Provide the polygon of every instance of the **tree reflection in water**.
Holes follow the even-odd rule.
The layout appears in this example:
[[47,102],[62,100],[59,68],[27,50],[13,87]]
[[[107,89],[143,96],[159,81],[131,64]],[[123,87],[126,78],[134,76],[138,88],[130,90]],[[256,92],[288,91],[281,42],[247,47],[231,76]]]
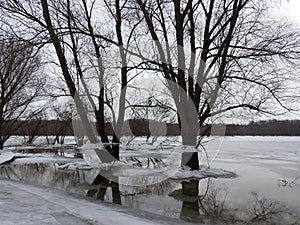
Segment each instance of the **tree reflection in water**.
[[75,193],[82,193],[87,191],[86,195],[92,197],[105,201],[109,200],[104,198],[109,191],[112,196],[112,202],[117,204],[121,204],[121,195],[118,183],[111,181],[100,175],[100,171],[68,170],[58,170],[56,164],[36,163],[26,163],[24,164],[12,165],[8,165],[0,167],[0,178],[7,178],[13,180],[31,182],[56,188]]
[[198,191],[199,181],[195,181],[197,180],[193,181],[182,181],[182,195],[185,196],[186,196],[182,203],[182,207],[180,215],[180,218],[185,219],[189,218],[192,216],[198,216],[200,215],[199,211],[198,196]]
[[119,184],[113,181],[111,181],[99,174],[96,177],[91,185],[91,187],[95,187],[93,188],[88,190],[86,195],[90,197],[95,197],[93,198],[99,199],[103,201],[105,200],[105,196],[107,193],[109,187],[111,190],[112,198],[112,202],[116,204],[120,204],[121,206],[121,195],[119,187]]
[[[209,224],[259,224],[263,225],[268,224],[299,224],[299,219],[285,206],[279,202],[261,197],[256,193],[251,193],[246,207],[235,207],[227,201],[228,188],[224,186],[216,186],[210,178],[199,181],[195,180],[187,181],[182,181],[182,189],[176,190],[168,195],[182,202],[182,205],[180,214],[180,218],[186,221]],[[207,181],[206,185],[202,185],[204,181]]]
[[256,192],[251,193],[251,194],[253,201],[253,207],[249,209],[251,217],[249,221],[254,224],[299,224],[300,220],[295,218],[297,217],[291,212],[290,213],[290,209],[283,205],[279,202],[278,201],[274,201],[259,196]]

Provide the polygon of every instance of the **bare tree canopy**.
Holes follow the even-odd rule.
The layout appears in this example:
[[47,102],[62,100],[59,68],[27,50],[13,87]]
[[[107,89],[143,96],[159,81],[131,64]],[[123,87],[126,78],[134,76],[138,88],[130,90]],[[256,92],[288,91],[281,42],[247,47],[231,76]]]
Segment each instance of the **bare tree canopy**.
[[40,71],[41,63],[38,51],[31,43],[18,40],[13,37],[0,37],[0,116],[0,148],[2,148],[5,141],[9,138],[11,134],[20,124],[20,120],[24,120],[28,115],[28,110],[31,110],[30,105],[38,99],[42,93],[44,82],[44,78]]
[[[224,1],[148,1],[136,0],[141,9],[137,9],[138,15],[144,17],[155,48],[152,58],[157,55],[165,77],[169,81],[173,82],[181,88],[193,102],[199,114],[200,126],[208,117],[234,109],[243,108],[269,113],[278,113],[265,105],[271,98],[284,108],[290,109],[285,103],[284,92],[287,87],[283,85],[287,78],[295,78],[290,76],[298,65],[299,57],[300,36],[296,28],[286,21],[270,16],[268,9],[270,2],[266,3],[248,0]],[[175,97],[180,98],[180,94]]]

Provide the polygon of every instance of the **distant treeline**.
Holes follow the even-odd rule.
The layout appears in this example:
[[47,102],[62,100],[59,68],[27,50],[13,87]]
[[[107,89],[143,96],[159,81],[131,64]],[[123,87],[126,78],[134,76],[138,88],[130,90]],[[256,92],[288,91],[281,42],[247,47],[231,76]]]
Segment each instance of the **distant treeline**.
[[250,122],[249,124],[245,125],[237,125],[231,124],[226,126],[226,135],[233,136],[239,135],[244,136],[300,136],[300,120],[268,120],[266,121]]
[[[212,129],[208,124],[201,128],[201,132],[209,131],[205,134],[209,134],[211,130],[213,135],[224,135],[224,132],[226,136],[294,136],[300,136],[300,120],[269,120],[265,121],[251,122],[245,125],[237,124],[227,124],[224,131],[224,125],[214,125]],[[72,121],[42,120],[36,121],[18,122],[18,128],[13,133],[13,135],[33,136],[39,136],[74,135],[73,130]],[[164,124],[162,123],[144,120],[130,120],[127,124],[127,129],[125,129],[125,135],[144,136],[161,136],[159,135],[173,136],[180,135],[180,129],[178,124]],[[111,135],[113,130],[111,123],[106,123],[106,131]],[[6,126],[10,126],[10,122],[6,122]],[[0,132],[0,133],[5,132],[5,128]]]

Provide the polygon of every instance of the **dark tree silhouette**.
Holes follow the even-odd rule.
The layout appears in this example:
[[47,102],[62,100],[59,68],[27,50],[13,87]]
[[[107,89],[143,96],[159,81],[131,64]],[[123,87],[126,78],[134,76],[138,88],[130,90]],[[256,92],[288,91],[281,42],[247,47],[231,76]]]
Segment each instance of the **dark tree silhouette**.
[[40,69],[41,65],[40,58],[38,54],[38,49],[30,42],[19,40],[13,37],[5,36],[0,36],[0,116],[0,149],[2,149],[4,144],[20,125],[29,118],[29,114],[32,116],[41,110],[34,110],[30,105],[40,99],[42,92],[44,83],[44,79]]

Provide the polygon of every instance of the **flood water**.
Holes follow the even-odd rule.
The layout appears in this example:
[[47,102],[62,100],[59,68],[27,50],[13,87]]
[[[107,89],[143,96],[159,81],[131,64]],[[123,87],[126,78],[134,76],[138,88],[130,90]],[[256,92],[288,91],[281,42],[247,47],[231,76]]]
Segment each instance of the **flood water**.
[[[238,173],[238,178],[207,178],[199,180],[178,180],[168,179],[156,184],[145,186],[133,186],[121,185],[102,176],[108,171],[98,169],[88,170],[58,170],[58,163],[17,163],[7,164],[0,167],[0,178],[6,178],[36,183],[78,194],[103,201],[126,206],[170,217],[181,218],[182,222],[186,221],[204,224],[300,224],[300,138],[294,137],[227,137],[220,143],[207,146],[212,168],[221,168]],[[204,158],[202,164],[206,163]]]

